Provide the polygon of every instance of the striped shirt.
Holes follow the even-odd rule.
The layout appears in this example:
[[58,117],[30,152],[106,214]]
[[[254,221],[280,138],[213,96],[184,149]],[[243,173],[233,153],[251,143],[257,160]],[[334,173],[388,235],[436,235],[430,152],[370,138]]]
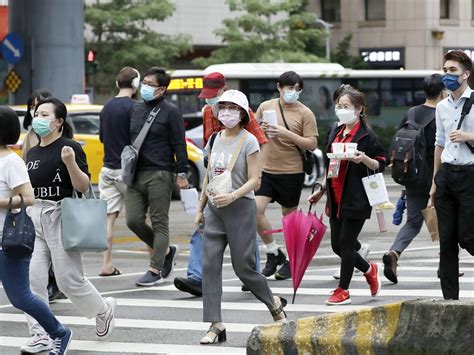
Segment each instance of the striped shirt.
[[[461,116],[461,111],[464,103],[470,96],[473,90],[467,87],[460,98],[456,102],[452,96],[452,93],[438,104],[436,108],[436,138],[435,145],[444,147],[441,157],[441,162],[456,165],[474,165],[474,155],[464,143],[455,143],[450,140],[449,135],[456,130]],[[460,130],[465,132],[474,133],[474,109],[471,109],[470,113],[466,116]]]

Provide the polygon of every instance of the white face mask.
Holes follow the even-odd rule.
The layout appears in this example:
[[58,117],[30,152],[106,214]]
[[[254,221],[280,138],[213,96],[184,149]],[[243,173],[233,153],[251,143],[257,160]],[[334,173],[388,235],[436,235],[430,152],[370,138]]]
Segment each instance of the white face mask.
[[338,118],[340,123],[343,124],[349,124],[354,122],[357,118],[355,112],[355,110],[343,109],[335,109],[335,113]]
[[226,127],[229,128],[233,128],[239,124],[241,120],[240,117],[240,111],[238,110],[222,109],[224,110],[219,110],[218,116],[218,120]]

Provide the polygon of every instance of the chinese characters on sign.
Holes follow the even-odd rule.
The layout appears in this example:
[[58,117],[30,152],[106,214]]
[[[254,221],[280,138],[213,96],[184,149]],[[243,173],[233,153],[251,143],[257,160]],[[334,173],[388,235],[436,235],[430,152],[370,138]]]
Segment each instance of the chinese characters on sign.
[[191,77],[187,78],[176,78],[172,79],[169,86],[168,87],[168,91],[174,91],[189,90],[202,89],[203,87],[203,81],[202,77]]

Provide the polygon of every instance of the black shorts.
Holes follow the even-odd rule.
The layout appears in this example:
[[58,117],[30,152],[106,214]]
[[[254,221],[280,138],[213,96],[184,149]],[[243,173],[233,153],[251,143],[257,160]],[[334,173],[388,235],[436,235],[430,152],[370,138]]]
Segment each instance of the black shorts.
[[272,203],[276,201],[278,203],[283,207],[288,208],[293,208],[298,206],[303,186],[305,175],[304,173],[292,174],[272,174],[263,172],[262,176],[260,189],[256,192],[256,196],[265,196],[271,198]]

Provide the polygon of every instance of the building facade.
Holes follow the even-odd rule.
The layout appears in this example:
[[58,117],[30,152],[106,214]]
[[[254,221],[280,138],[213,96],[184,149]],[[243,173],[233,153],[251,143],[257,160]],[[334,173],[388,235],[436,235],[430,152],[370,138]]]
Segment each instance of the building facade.
[[[439,69],[442,65],[442,54],[451,49],[462,49],[474,54],[474,0],[310,0],[307,8],[320,18],[332,25],[330,40],[332,51],[347,34],[352,33],[351,54],[363,56],[371,68],[390,69]],[[194,48],[193,57],[207,54],[212,50],[223,45],[220,38],[216,36],[214,31],[221,26],[223,19],[234,16],[224,0],[174,0],[176,10],[172,16],[163,22],[150,24],[157,32],[170,34],[179,33],[186,33],[191,36]]]

